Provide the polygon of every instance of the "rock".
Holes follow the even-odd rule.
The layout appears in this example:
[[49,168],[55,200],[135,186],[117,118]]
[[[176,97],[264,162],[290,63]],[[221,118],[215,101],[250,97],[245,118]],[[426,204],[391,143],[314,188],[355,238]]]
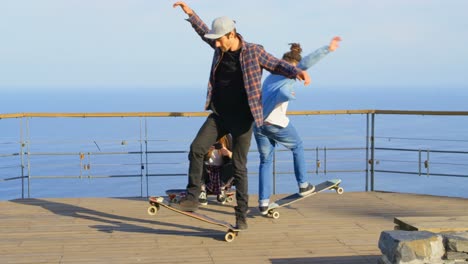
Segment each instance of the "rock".
[[390,263],[406,264],[433,263],[443,263],[442,258],[445,254],[445,250],[442,236],[431,232],[423,231],[416,232],[414,231],[403,231],[396,230],[392,231],[382,231],[379,241],[379,247],[382,252]]
[[444,234],[445,241],[446,247],[448,251],[452,251],[463,252],[468,253],[468,232],[460,232],[456,233]]

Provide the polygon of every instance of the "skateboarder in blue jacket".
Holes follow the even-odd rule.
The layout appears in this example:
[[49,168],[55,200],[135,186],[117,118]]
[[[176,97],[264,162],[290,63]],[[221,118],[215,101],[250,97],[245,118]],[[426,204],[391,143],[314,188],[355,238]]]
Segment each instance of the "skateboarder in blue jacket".
[[[303,196],[307,195],[313,192],[316,187],[307,181],[306,166],[304,155],[303,143],[296,130],[290,121],[286,114],[289,101],[295,99],[294,85],[295,79],[289,79],[279,75],[271,74],[265,80],[262,87],[262,100],[264,121],[262,126],[254,125],[254,134],[260,156],[259,179],[259,210],[262,215],[267,215],[269,204],[269,199],[272,193],[272,180],[273,154],[277,145],[280,144],[292,151],[293,155],[295,176],[299,189],[299,194]],[[291,50],[283,55],[283,59],[303,70],[307,70],[330,52],[335,50],[338,47],[339,37],[334,37],[329,46],[325,46],[315,51],[303,58],[301,56],[302,49],[298,43],[291,43]]]

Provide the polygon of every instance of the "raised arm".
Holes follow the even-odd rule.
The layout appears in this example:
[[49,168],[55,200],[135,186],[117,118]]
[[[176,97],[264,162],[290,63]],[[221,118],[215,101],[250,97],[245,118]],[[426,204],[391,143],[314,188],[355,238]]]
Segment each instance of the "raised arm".
[[192,26],[196,32],[201,38],[204,41],[213,48],[215,48],[215,40],[205,38],[204,36],[209,30],[208,26],[204,23],[201,19],[185,2],[180,1],[173,4],[173,8],[175,8],[180,7],[184,13],[188,15],[190,17],[186,20],[191,23]]
[[329,47],[329,51],[332,52],[336,50],[339,46],[339,41],[340,43],[341,39],[339,36],[335,36],[337,37],[334,37],[330,43]]
[[323,58],[330,52],[334,51],[338,48],[338,44],[341,39],[340,37],[334,37],[331,41],[329,45],[318,49],[304,57],[303,58],[297,66],[303,70],[306,70],[310,68]]
[[193,15],[193,10],[184,2],[180,1],[178,2],[177,2],[173,4],[173,8],[180,7],[181,7],[182,11],[190,17]]

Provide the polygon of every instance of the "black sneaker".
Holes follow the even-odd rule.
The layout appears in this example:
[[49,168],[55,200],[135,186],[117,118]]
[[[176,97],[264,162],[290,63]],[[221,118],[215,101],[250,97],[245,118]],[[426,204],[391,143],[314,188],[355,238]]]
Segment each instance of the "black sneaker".
[[206,192],[202,191],[199,196],[198,200],[200,205],[207,205],[208,203],[207,199],[207,195]]
[[246,217],[246,213],[242,213],[238,211],[235,212],[236,218],[236,229],[243,230],[249,229],[248,228]]
[[186,198],[188,197],[184,197],[177,203],[170,205],[177,209],[182,210],[180,211],[192,212],[196,211],[198,208],[198,201],[193,201]]
[[237,219],[236,222],[236,229],[243,230],[247,230],[248,228],[248,226],[245,218],[243,219]]
[[299,195],[301,196],[305,196],[310,194],[314,192],[315,188],[315,186],[309,183],[308,183],[307,187],[301,188],[299,188]]

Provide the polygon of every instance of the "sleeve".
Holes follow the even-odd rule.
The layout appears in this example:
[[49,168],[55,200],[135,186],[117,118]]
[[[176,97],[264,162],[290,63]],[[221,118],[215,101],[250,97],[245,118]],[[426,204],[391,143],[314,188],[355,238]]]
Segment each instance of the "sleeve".
[[214,49],[215,47],[215,40],[205,38],[204,36],[209,30],[208,26],[207,26],[201,18],[194,12],[193,15],[186,19],[192,26],[197,34],[201,37],[201,39],[209,45]]
[[257,50],[259,61],[262,67],[263,68],[274,74],[281,75],[291,79],[294,79],[302,70],[285,61],[277,58],[265,51],[262,46],[257,45]]
[[303,70],[307,70],[308,69],[314,65],[323,58],[330,52],[328,46],[324,46],[324,47],[318,49],[304,57],[302,59],[298,65],[299,68]]

